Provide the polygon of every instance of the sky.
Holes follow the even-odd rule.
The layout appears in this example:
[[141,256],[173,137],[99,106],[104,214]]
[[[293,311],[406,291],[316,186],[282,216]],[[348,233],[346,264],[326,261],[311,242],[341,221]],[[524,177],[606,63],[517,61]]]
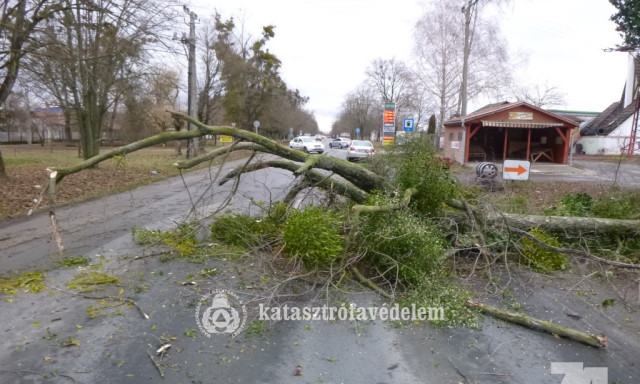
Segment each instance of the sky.
[[[249,0],[197,0],[188,6],[203,20],[217,10],[225,17],[234,16],[236,20],[244,20],[245,27],[255,37],[259,37],[262,26],[275,25],[275,37],[266,47],[282,61],[281,75],[291,89],[297,89],[310,98],[307,108],[313,112],[322,131],[329,132],[347,94],[356,89],[366,78],[366,71],[372,61],[377,58],[402,60],[409,63],[412,59],[413,27],[424,11],[424,1],[405,0]],[[585,111],[601,111],[621,96],[626,75],[627,57],[624,53],[602,51],[622,41],[609,18],[616,10],[607,0],[512,0],[491,15],[499,25],[513,57],[526,58],[526,62],[514,69],[518,83],[526,85],[538,84],[556,87],[563,93],[566,103],[558,108]],[[484,105],[488,100],[479,99],[470,101],[468,110],[472,111]],[[467,1],[459,1],[462,7]]]

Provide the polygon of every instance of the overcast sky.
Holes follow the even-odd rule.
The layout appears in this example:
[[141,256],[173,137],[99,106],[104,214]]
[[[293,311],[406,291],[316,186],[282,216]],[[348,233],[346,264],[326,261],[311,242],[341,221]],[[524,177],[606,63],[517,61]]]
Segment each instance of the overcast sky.
[[[216,9],[225,17],[236,16],[236,20],[244,18],[246,27],[257,37],[263,25],[275,25],[276,36],[268,45],[269,50],[283,61],[281,73],[289,88],[297,88],[311,99],[306,107],[314,112],[321,130],[328,132],[346,95],[364,81],[366,69],[374,58],[394,58],[410,62],[412,53],[413,27],[423,11],[422,2],[413,0],[258,0],[217,0],[193,2],[190,8],[202,18],[212,15]],[[494,18],[500,25],[513,56],[527,56],[527,65],[514,69],[521,83],[556,86],[565,94],[566,104],[561,108],[586,111],[601,111],[620,98],[625,80],[627,58],[625,54],[603,52],[604,48],[610,47],[621,41],[609,17],[615,10],[607,0],[513,0]],[[469,111],[485,104],[487,100],[470,100]],[[467,1],[460,1],[461,7]]]

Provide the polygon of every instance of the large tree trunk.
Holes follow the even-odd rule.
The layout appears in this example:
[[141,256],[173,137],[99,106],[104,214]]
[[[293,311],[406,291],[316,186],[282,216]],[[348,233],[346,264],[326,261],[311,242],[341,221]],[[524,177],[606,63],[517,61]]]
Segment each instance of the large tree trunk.
[[4,162],[1,151],[0,153],[0,179],[5,180],[8,178],[5,167]]
[[[549,232],[558,232],[576,234],[615,234],[627,236],[640,234],[640,220],[630,220],[610,219],[593,217],[553,216],[546,216],[511,214],[494,211],[488,212],[477,207],[472,209],[473,213],[477,220],[494,227],[511,227],[523,230],[528,231],[532,228],[537,228]],[[468,214],[461,212],[453,211],[449,211],[448,216],[459,222],[464,222],[468,220]],[[465,211],[464,205],[457,202],[448,202],[451,207]]]
[[589,233],[613,233],[621,235],[631,235],[640,233],[640,220],[627,220],[609,219],[590,217],[573,217],[520,215],[501,213],[493,213],[486,216],[487,223],[493,225],[503,225],[525,230],[533,228],[538,228],[550,232]]

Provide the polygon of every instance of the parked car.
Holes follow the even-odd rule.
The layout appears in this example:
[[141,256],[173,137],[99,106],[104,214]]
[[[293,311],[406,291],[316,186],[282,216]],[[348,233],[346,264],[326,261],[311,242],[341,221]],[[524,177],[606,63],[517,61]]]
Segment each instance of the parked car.
[[348,161],[354,161],[361,158],[365,158],[370,156],[375,153],[375,149],[371,141],[359,140],[353,140],[347,150],[347,155],[346,157]]
[[325,138],[322,135],[318,134],[316,135],[315,136],[315,140],[317,141],[321,141]]
[[297,137],[290,141],[290,148],[295,149],[301,150],[308,153],[312,152],[316,152],[322,154],[325,148],[322,142],[315,141],[314,137],[306,136],[300,136],[302,137]]
[[329,144],[330,148],[334,148],[334,147],[342,149],[343,148],[347,148],[350,144],[350,140],[343,138],[334,138]]

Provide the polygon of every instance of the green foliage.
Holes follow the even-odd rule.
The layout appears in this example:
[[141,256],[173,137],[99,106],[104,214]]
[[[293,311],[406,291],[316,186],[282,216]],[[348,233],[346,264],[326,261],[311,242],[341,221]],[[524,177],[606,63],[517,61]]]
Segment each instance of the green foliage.
[[246,336],[263,336],[266,331],[266,322],[263,320],[255,320],[249,324],[246,332]]
[[305,267],[309,269],[326,267],[334,260],[342,256],[344,252],[342,229],[342,220],[340,215],[319,207],[310,207],[304,210],[293,213],[286,222],[282,230],[282,237],[285,244],[283,250],[285,254],[291,257],[299,257]]
[[186,223],[180,223],[178,227],[172,230],[163,233],[163,241],[166,245],[175,249],[182,256],[192,256],[195,254],[197,241],[196,236],[196,228],[194,224]]
[[587,217],[592,215],[593,198],[589,195],[584,193],[579,193],[575,194],[570,194],[563,196],[557,206],[549,210],[545,211],[545,214],[556,216],[564,216]]
[[162,243],[176,250],[182,256],[193,256],[196,252],[197,239],[196,238],[196,225],[191,223],[180,223],[177,228],[167,231],[151,230],[140,228],[132,228],[132,236],[135,243],[141,245],[154,245]]
[[[530,266],[535,270],[542,273],[547,273],[556,270],[563,270],[567,268],[568,264],[568,258],[563,254],[552,250],[546,249],[527,237],[523,237],[521,241],[523,256],[523,263]],[[555,247],[561,247],[560,242],[554,237],[541,230],[536,229],[532,229],[529,233],[534,237],[548,245]]]
[[162,241],[163,236],[163,232],[159,230],[152,230],[141,228],[134,227],[132,230],[132,237],[134,242],[139,245],[153,245],[158,243]]
[[436,126],[436,116],[433,114],[429,117],[427,133],[430,135],[431,135],[435,134]]
[[45,273],[36,271],[34,272],[26,272],[18,276],[6,278],[0,278],[0,292],[13,295],[19,290],[32,293],[39,293],[45,289],[45,284],[43,280]]
[[278,208],[274,210],[274,217],[269,216],[265,219],[250,216],[243,214],[230,214],[219,216],[211,226],[211,240],[229,245],[247,248],[252,248],[262,246],[267,242],[274,240],[278,234],[278,220],[282,219],[281,214],[281,210]]
[[609,194],[598,199],[594,203],[592,209],[594,216],[598,217],[614,219],[637,219],[638,215],[640,215],[640,195],[637,193],[629,193],[620,191],[620,192]]
[[98,289],[102,286],[109,285],[120,284],[120,280],[118,278],[105,273],[94,271],[87,271],[74,276],[72,280],[67,283],[67,289],[75,289],[83,292],[92,291]]
[[617,8],[617,12],[610,17],[610,20],[614,22],[617,26],[616,28],[626,45],[632,48],[636,48],[640,46],[640,1],[636,0],[609,0],[612,5]]
[[478,326],[478,321],[477,314],[469,309],[466,305],[469,300],[473,298],[473,294],[469,290],[463,289],[455,282],[455,278],[451,277],[439,270],[433,272],[426,276],[419,282],[411,286],[411,287],[400,301],[401,306],[410,308],[413,303],[416,307],[439,307],[443,308],[444,314],[444,319],[431,321],[433,324],[451,327],[461,326],[470,327],[474,327]]
[[61,260],[57,260],[55,263],[59,265],[64,267],[69,268],[80,266],[87,266],[89,263],[89,259],[85,257],[79,256],[75,257],[69,257]]
[[438,157],[429,138],[415,138],[407,141],[404,145],[391,151],[390,155],[385,155],[390,167],[394,170],[394,180],[401,191],[414,187],[417,191],[412,199],[412,203],[419,212],[431,215],[437,214],[445,202],[456,196],[457,188],[442,158]]
[[390,279],[396,276],[402,279],[414,284],[419,282],[432,271],[440,265],[444,255],[445,241],[439,229],[430,221],[420,217],[408,210],[393,210],[372,213],[367,215],[361,231],[360,247],[365,250],[370,262],[377,266],[379,270],[388,271]]

